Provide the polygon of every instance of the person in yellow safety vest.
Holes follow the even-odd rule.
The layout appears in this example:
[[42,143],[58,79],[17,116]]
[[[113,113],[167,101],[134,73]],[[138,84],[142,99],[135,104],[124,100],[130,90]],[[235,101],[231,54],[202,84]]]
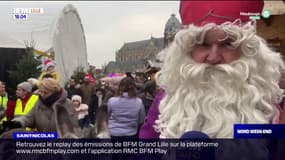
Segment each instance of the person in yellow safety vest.
[[17,100],[14,102],[10,102],[9,100],[8,106],[6,112],[6,116],[7,120],[10,120],[14,118],[19,116],[26,115],[34,106],[38,100],[38,95],[36,95],[32,94],[32,86],[27,82],[23,82],[19,84],[18,84],[16,92]]
[[1,81],[0,82],[0,119],[1,119],[5,116],[5,112],[7,108],[8,99],[8,95],[5,89],[5,83]]
[[[17,117],[10,121],[6,121],[8,122],[4,124],[9,128],[27,127],[36,128],[37,131],[42,132],[58,132],[58,138],[78,138],[86,135],[82,133],[78,123],[78,115],[74,107],[72,107],[72,101],[67,97],[67,93],[54,78],[46,78],[39,84],[39,100],[29,113],[23,116]],[[91,133],[87,130],[87,134]]]

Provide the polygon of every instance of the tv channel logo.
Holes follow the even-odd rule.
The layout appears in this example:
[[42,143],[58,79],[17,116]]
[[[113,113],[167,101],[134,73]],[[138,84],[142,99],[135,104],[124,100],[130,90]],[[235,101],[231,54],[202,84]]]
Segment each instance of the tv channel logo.
[[26,20],[28,19],[28,15],[34,14],[32,15],[39,14],[43,14],[44,12],[43,8],[13,8],[13,19],[16,20]]
[[270,18],[271,15],[270,10],[263,10],[262,13],[262,17],[266,19]]

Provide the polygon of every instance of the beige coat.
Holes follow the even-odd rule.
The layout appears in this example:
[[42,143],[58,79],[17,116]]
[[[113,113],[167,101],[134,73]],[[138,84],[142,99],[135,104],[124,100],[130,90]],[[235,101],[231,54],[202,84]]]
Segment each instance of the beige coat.
[[63,91],[60,98],[54,103],[53,102],[52,106],[48,107],[43,104],[41,100],[38,100],[38,101],[33,108],[27,115],[19,117],[17,117],[12,121],[18,121],[25,127],[36,128],[38,132],[39,131],[44,132],[50,131],[54,131],[58,133],[58,138],[70,138],[74,137],[75,138],[80,136],[80,129],[78,123],[77,114],[74,108],[73,108],[71,100],[67,98],[67,94],[66,91]]

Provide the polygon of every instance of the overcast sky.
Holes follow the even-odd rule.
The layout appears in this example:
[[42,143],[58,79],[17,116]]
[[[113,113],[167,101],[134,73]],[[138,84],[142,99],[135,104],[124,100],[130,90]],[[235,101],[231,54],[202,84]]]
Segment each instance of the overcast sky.
[[81,18],[86,36],[88,55],[88,60],[90,63],[99,67],[111,60],[115,60],[115,53],[125,42],[129,42],[149,39],[151,35],[154,37],[163,37],[164,26],[172,13],[176,14],[176,17],[180,20],[178,12],[179,8],[179,1],[152,1],[148,2],[144,1],[136,2],[126,1],[122,2],[116,1],[117,2],[107,1],[89,1],[91,2],[79,3],[73,3],[78,10]]
[[84,30],[87,44],[88,62],[100,68],[103,64],[113,60],[115,60],[115,52],[120,49],[125,42],[138,41],[148,39],[152,36],[155,37],[162,37],[163,35],[165,24],[173,12],[180,21],[180,18],[178,13],[179,9],[179,1],[120,1],[87,1],[83,2],[79,1],[58,1],[42,2],[36,1],[32,2],[24,1],[20,2],[10,1],[0,2],[0,12],[5,22],[5,18],[11,18],[12,7],[36,7],[48,9],[48,11],[55,10],[60,10],[67,4],[73,4],[79,13]]

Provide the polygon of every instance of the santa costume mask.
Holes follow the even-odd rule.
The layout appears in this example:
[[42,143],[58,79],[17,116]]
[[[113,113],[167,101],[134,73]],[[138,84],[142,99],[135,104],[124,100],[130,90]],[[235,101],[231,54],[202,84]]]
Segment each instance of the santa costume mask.
[[259,124],[277,123],[280,112],[277,105],[281,98],[282,92],[278,85],[281,75],[281,69],[284,69],[284,65],[280,55],[269,48],[264,39],[263,39],[256,34],[255,22],[250,21],[249,16],[244,16],[240,13],[261,13],[263,6],[263,2],[258,0],[250,1],[193,1],[181,1],[180,12],[182,22],[185,27],[180,31],[176,35],[173,43],[159,54],[164,62],[162,69],[157,73],[157,82],[165,91],[165,96],[160,103],[159,108],[160,115],[156,123],[155,128],[160,134],[160,138],[178,138],[184,133],[188,131],[200,131],[207,134],[211,138],[233,138],[233,124],[246,124],[250,123]]

